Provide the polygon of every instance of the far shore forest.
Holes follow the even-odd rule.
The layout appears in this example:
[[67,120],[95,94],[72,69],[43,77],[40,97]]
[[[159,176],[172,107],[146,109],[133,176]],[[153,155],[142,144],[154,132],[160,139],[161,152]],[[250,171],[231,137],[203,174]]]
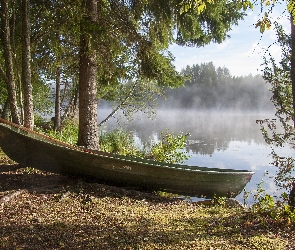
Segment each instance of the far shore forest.
[[159,103],[159,108],[178,109],[180,108],[196,110],[211,109],[236,110],[245,111],[269,110],[273,111],[274,107],[271,102],[272,94],[270,90],[270,85],[265,81],[261,75],[236,76],[232,76],[229,70],[225,67],[215,67],[213,63],[212,62],[188,66],[181,71],[182,74],[189,77],[184,86],[176,89],[168,89],[166,96],[167,99],[163,101],[163,98]]

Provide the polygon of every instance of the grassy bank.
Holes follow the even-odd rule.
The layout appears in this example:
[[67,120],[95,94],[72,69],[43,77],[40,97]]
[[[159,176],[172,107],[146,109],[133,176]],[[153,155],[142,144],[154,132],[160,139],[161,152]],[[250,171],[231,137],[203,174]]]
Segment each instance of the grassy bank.
[[136,191],[131,189],[119,188],[98,183],[92,183],[76,178],[47,173],[28,168],[21,168],[2,155],[0,169],[0,249],[213,249],[294,249],[294,225],[286,220],[275,220],[263,214],[254,214],[244,209],[238,208],[229,208],[221,205],[207,206],[190,203],[182,200],[162,197],[155,194]]

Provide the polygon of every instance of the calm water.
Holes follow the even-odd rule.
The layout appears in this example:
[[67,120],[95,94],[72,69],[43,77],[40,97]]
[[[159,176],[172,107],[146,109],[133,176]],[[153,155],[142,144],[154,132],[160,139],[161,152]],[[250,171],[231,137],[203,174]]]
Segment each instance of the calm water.
[[[130,131],[133,131],[139,142],[146,142],[152,139],[157,139],[160,132],[165,131],[167,128],[176,133],[190,133],[187,149],[191,157],[185,164],[210,167],[241,169],[254,171],[255,173],[251,180],[246,187],[247,191],[255,192],[259,183],[263,180],[263,187],[268,193],[275,194],[279,194],[275,185],[271,177],[275,174],[276,168],[271,165],[272,159],[270,155],[271,149],[264,141],[259,127],[256,123],[257,119],[273,118],[273,114],[267,113],[245,113],[223,112],[172,111],[165,111],[157,111],[157,116],[153,119],[149,119],[141,115],[135,116],[133,121],[127,122],[123,119],[119,119],[121,126]],[[295,150],[288,146],[278,149],[282,155],[295,157]],[[109,130],[118,126],[114,119],[105,124]],[[100,113],[100,118],[102,119],[108,114],[107,110]],[[238,200],[243,201],[243,192],[237,196]],[[253,202],[251,196],[247,202]],[[266,171],[269,174],[265,175]]]

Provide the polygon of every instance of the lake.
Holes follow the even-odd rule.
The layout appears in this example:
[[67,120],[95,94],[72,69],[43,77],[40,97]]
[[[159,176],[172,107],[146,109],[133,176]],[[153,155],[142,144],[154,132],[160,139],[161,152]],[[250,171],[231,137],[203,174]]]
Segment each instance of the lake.
[[[122,117],[118,117],[119,123],[123,128],[133,132],[139,144],[151,140],[156,140],[161,132],[167,129],[176,133],[189,133],[187,149],[191,158],[183,164],[209,167],[241,169],[254,171],[255,173],[245,189],[254,193],[259,183],[263,180],[263,188],[270,194],[277,195],[280,193],[277,189],[271,177],[275,174],[276,168],[271,165],[272,159],[270,146],[266,144],[260,130],[260,126],[256,122],[257,119],[275,118],[273,113],[255,112],[207,111],[159,110],[153,119],[149,119],[145,116],[141,114],[135,116],[133,121],[128,122]],[[278,149],[282,156],[291,156],[295,157],[295,150],[288,146]],[[118,126],[115,118],[106,123],[107,129],[112,129]],[[110,111],[104,110],[99,113],[100,120],[104,119]],[[243,192],[235,198],[243,202]],[[254,198],[250,196],[246,203],[252,204]],[[197,198],[191,198],[193,201]]]

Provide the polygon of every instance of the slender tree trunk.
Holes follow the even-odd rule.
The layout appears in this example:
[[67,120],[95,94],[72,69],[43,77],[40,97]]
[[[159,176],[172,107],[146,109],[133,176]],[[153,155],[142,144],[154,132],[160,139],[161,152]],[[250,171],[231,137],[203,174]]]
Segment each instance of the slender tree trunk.
[[32,88],[31,79],[31,61],[30,38],[31,33],[30,24],[30,16],[29,12],[30,0],[22,0],[22,34],[23,40],[22,45],[23,43],[22,54],[22,78],[24,94],[24,126],[28,128],[33,129],[34,125],[33,102]]
[[15,72],[16,78],[16,85],[18,89],[18,106],[20,117],[20,123],[23,124],[24,120],[24,114],[23,97],[23,90],[21,78],[19,72],[17,68],[18,68],[16,63],[17,61],[15,57],[14,60],[15,58],[14,62],[15,68],[16,74]]
[[7,80],[8,95],[12,119],[13,123],[20,124],[17,105],[16,91],[15,80],[13,64],[12,52],[10,40],[10,30],[9,23],[8,8],[9,0],[1,0],[1,22],[2,30],[1,28],[3,46],[5,65],[6,74]]
[[23,124],[24,118],[23,98],[23,89],[22,84],[19,67],[17,66],[19,65],[17,55],[15,43],[15,38],[16,18],[16,8],[17,10],[16,4],[16,0],[11,0],[11,6],[12,14],[10,24],[10,38],[12,51],[15,79],[15,83],[17,87],[18,91],[17,93],[18,103],[18,108],[20,116],[20,123]]
[[61,72],[60,67],[57,69],[56,76],[56,92],[55,105],[55,109],[54,126],[54,130],[56,131],[60,129],[61,121],[61,116],[60,105],[61,101],[60,94],[61,76]]
[[[294,134],[295,132],[295,30],[294,19],[292,15],[291,16],[291,58],[291,71],[290,73],[292,86],[293,110],[293,114],[294,130]],[[290,191],[289,198],[289,203],[294,209],[295,205],[295,182],[292,183],[293,187]]]
[[292,89],[293,107],[293,114],[294,128],[295,130],[295,27],[294,22],[293,24],[294,19],[291,14],[291,52],[292,50],[291,57],[291,74]]
[[92,45],[95,39],[95,32],[92,26],[96,25],[98,15],[97,4],[97,0],[85,0],[84,3],[86,7],[87,15],[81,23],[80,50],[79,75],[79,124],[78,145],[95,150],[99,149],[98,129],[97,110],[97,106],[98,102],[97,97],[97,72],[96,53],[95,49]]
[[78,101],[78,94],[79,88],[77,86],[73,88],[75,89],[74,90],[72,94],[71,99],[67,106],[63,115],[61,118],[61,122],[68,117],[78,117],[78,109],[77,105]]
[[1,118],[8,120],[9,112],[9,99],[7,99],[5,103],[1,114]]

